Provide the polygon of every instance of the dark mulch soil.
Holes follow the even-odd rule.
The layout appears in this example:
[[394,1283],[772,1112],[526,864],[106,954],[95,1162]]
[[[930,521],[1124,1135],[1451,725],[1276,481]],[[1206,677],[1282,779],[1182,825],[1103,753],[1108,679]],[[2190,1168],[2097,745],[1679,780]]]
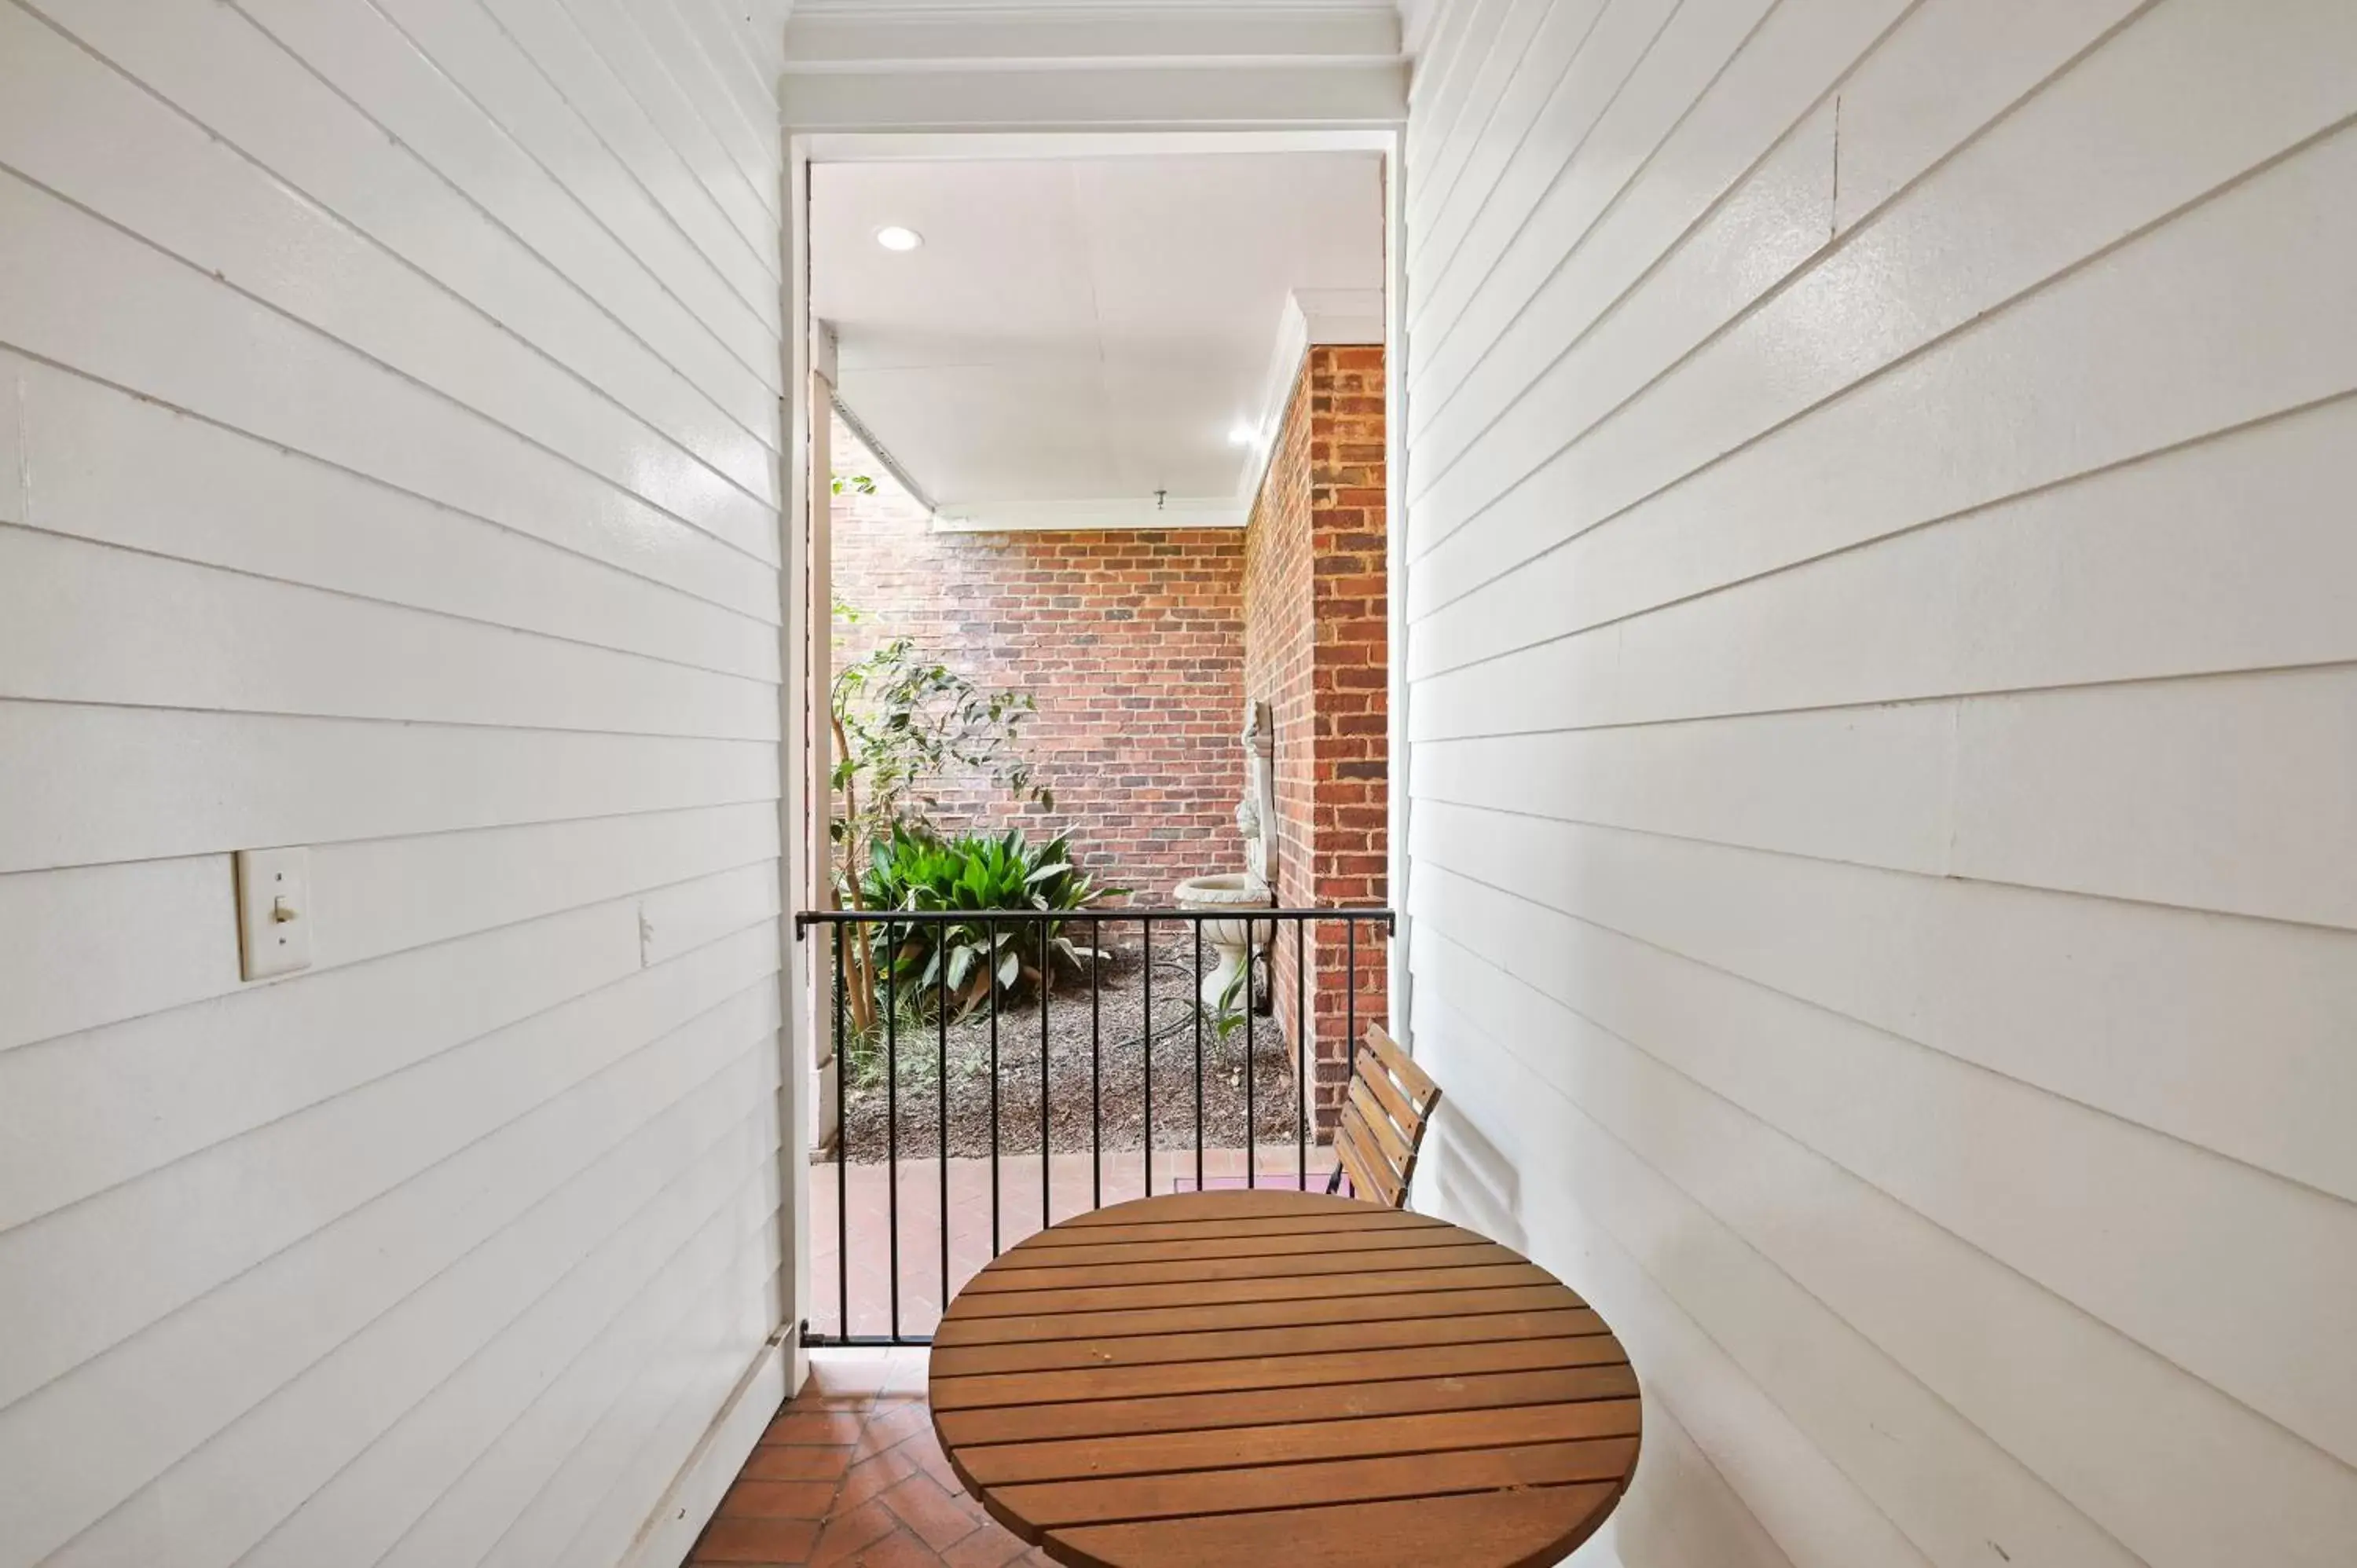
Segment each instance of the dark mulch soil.
[[[1103,963],[1093,1009],[1088,978],[1064,973],[1047,1001],[1048,1147],[1060,1153],[1139,1148],[1146,1122],[1146,965],[1135,945]],[[897,1147],[902,1158],[939,1155],[942,1102],[946,1095],[951,1155],[986,1155],[992,1152],[993,1028],[987,1007],[947,1027],[947,1073],[942,1073],[942,1035],[936,1021],[901,1022],[896,1045],[898,1096],[887,1096],[881,1041],[852,1051],[844,1117],[848,1157],[855,1162],[884,1160],[897,1119]],[[1174,948],[1158,953],[1151,969],[1153,1145],[1191,1149],[1197,1143],[1197,1096],[1200,1090],[1201,1140],[1205,1147],[1242,1147],[1246,1140],[1246,1031],[1239,1025],[1223,1036],[1206,1015],[1200,1028],[1202,1069],[1199,1084],[1192,954]],[[996,1026],[997,1149],[1003,1153],[1037,1153],[1041,1147],[1041,1020],[1036,997],[1001,1006]],[[1252,1019],[1253,1137],[1262,1144],[1295,1137],[1297,1103],[1291,1049],[1275,1017]]]

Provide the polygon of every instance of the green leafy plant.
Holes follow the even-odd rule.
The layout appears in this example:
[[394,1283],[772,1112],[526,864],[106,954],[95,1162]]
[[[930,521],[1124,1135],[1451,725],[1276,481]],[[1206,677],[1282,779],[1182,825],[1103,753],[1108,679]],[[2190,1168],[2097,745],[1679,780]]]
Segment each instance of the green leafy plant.
[[836,473],[831,477],[831,493],[837,495],[846,494],[871,495],[877,493],[877,485],[873,478],[866,475]]
[[[1099,886],[1073,863],[1067,835],[1036,845],[1018,828],[1002,834],[973,833],[949,839],[903,822],[873,844],[861,892],[866,908],[931,912],[1028,912],[1064,918],[1127,889]],[[1076,968],[1097,959],[1095,950],[1077,947],[1065,934],[1066,918],[1034,921],[959,920],[917,923],[877,932],[875,965],[889,987],[918,1006],[946,1002],[964,1016],[996,993],[1010,1000],[1032,986],[1050,984],[1056,958]]]
[[[877,849],[904,830],[938,838],[932,825],[945,781],[979,776],[1020,801],[1053,809],[1053,792],[1037,782],[1032,764],[1021,746],[1022,727],[1037,710],[1028,693],[985,690],[963,673],[919,651],[909,638],[893,639],[842,669],[832,682],[830,717],[836,747],[832,777],[838,811],[830,822],[839,893],[855,909],[873,909],[867,888]],[[848,957],[847,1003],[860,1032],[873,1030],[877,983],[873,949],[855,943]]]

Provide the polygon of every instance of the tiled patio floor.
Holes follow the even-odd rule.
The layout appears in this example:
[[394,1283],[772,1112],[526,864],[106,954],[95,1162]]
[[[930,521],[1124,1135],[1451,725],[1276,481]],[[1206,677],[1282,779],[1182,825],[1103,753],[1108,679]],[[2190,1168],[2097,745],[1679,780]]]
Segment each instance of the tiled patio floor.
[[822,1564],[856,1568],[993,1568],[1049,1562],[991,1520],[962,1490],[934,1439],[925,1399],[926,1350],[912,1348],[891,1350],[825,1350],[813,1353],[810,1383],[773,1420],[688,1559],[689,1563],[789,1568]]
[[[933,1436],[925,1395],[928,1350],[909,1347],[815,1350],[809,1384],[774,1417],[687,1563],[784,1568],[832,1563],[882,1568],[992,1568],[1049,1562],[988,1519],[957,1482]],[[940,1317],[944,1170],[940,1160],[903,1159],[894,1185],[884,1164],[851,1165],[842,1208],[849,1228],[853,1333],[889,1333],[894,1186],[898,1188],[901,1333],[930,1334]],[[998,1248],[1008,1247],[1040,1230],[1043,1169],[1051,1220],[1144,1195],[1146,1173],[1139,1150],[1102,1155],[1003,1155],[997,1168]],[[947,1163],[950,1295],[993,1256],[991,1161],[954,1158]],[[822,1163],[812,1167],[813,1326],[839,1332],[836,1165]],[[1292,1144],[1262,1146],[1256,1162],[1258,1185],[1290,1186],[1300,1180],[1300,1152]],[[1153,1189],[1163,1193],[1195,1187],[1193,1150],[1156,1150]],[[1205,1150],[1202,1178],[1213,1187],[1243,1185],[1244,1150]],[[1308,1186],[1323,1188],[1332,1153],[1313,1146],[1307,1151]]]
[[[903,1158],[895,1185],[883,1164],[850,1164],[843,1211],[849,1236],[850,1334],[885,1336],[893,1333],[894,1188],[897,1185],[899,1333],[930,1334],[939,1319],[944,1296],[942,1161]],[[947,1162],[947,1294],[952,1296],[993,1255],[991,1161],[954,1157]],[[1052,1155],[1045,1162],[1050,1221],[1060,1221],[1102,1202],[1114,1203],[1146,1195],[1143,1153],[1132,1151]],[[843,1333],[838,1300],[842,1262],[837,1244],[837,1165],[813,1165],[811,1184],[813,1289],[810,1322],[822,1333]],[[1036,1154],[1002,1155],[997,1175],[998,1251],[1042,1229],[1042,1158]],[[1194,1151],[1187,1149],[1154,1151],[1154,1190],[1159,1194],[1194,1186]],[[1259,1150],[1257,1185],[1291,1186],[1297,1180],[1299,1150],[1291,1143]],[[1245,1164],[1243,1149],[1212,1149],[1203,1155],[1204,1177],[1211,1186],[1243,1185]],[[1332,1164],[1331,1150],[1312,1145],[1307,1149],[1308,1184],[1321,1190]]]

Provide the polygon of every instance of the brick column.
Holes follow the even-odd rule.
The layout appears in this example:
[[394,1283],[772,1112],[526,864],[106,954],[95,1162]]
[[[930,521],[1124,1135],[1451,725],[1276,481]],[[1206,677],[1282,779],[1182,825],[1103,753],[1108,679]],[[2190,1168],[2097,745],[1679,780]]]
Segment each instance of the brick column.
[[[1270,703],[1275,729],[1275,886],[1285,905],[1380,905],[1387,896],[1387,610],[1383,354],[1379,347],[1318,346],[1308,350],[1254,509],[1245,547],[1245,682],[1247,698]],[[1291,1040],[1297,1006],[1309,1026],[1314,1066],[1304,1087],[1321,1129],[1329,1127],[1344,1090],[1351,1007],[1348,944],[1340,922],[1312,931],[1306,995],[1288,934],[1275,955],[1275,1004]],[[1384,1015],[1386,973],[1382,940],[1363,930],[1358,949],[1356,1017],[1360,1027]]]

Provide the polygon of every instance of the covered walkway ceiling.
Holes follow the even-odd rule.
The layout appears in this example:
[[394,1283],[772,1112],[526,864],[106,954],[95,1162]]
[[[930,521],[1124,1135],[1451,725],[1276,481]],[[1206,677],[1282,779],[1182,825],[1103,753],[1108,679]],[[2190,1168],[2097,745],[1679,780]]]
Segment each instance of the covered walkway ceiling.
[[[948,521],[972,526],[1113,526],[1168,521],[1240,524],[1260,467],[1259,439],[1275,424],[1271,388],[1289,383],[1303,336],[1303,312],[1354,321],[1379,338],[1383,276],[1381,166],[1372,153],[1316,152],[991,162],[820,163],[812,169],[813,314],[836,335],[838,395]],[[896,228],[921,238],[915,249],[888,250],[877,236]]]

